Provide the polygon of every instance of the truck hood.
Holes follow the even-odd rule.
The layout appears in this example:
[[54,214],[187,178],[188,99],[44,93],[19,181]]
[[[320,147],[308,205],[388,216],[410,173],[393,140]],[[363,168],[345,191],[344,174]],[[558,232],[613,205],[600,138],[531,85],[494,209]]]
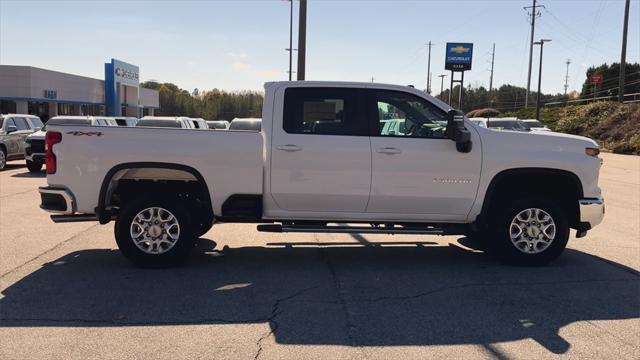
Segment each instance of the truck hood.
[[39,130],[39,131],[33,133],[28,136],[27,135],[27,139],[34,140],[44,140],[46,135],[46,131]]
[[561,133],[550,131],[530,131],[528,132],[520,131],[497,130],[485,128],[477,127],[482,136],[485,133],[485,137],[497,140],[510,141],[517,141],[522,147],[530,144],[536,146],[577,146],[583,151],[585,147],[598,147],[598,143],[587,137]]

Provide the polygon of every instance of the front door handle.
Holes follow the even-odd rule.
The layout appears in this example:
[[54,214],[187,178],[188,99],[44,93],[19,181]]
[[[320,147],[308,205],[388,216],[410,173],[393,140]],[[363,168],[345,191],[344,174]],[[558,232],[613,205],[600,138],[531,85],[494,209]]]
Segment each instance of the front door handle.
[[279,150],[290,152],[293,152],[302,150],[302,148],[296,145],[292,144],[289,144],[285,145],[280,145],[276,147]]
[[402,151],[400,149],[393,147],[386,147],[382,148],[377,148],[376,151],[377,153],[393,155],[394,154],[400,154]]

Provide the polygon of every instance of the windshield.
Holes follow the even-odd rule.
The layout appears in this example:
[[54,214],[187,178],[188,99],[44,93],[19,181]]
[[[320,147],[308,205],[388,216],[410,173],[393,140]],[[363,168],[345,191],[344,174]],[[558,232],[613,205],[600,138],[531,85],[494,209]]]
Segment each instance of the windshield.
[[42,121],[38,118],[32,117],[28,118],[28,119],[34,127],[42,128],[44,126]]

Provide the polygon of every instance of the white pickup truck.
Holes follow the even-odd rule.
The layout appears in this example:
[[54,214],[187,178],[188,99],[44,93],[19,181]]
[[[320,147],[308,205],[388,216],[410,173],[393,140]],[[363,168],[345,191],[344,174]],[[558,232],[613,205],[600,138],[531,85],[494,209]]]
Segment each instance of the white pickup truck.
[[[512,264],[544,265],[559,256],[567,244],[570,228],[576,229],[579,238],[604,219],[604,203],[598,183],[600,164],[598,144],[587,138],[556,133],[498,131],[477,126],[444,103],[415,88],[368,83],[324,82],[267,82],[260,131],[206,131],[166,128],[99,127],[52,125],[47,127],[46,144],[47,186],[40,188],[41,208],[54,213],[53,221],[98,221],[103,224],[115,219],[115,237],[121,252],[138,266],[161,267],[179,264],[187,258],[197,237],[207,232],[215,222],[257,222],[259,232],[320,232],[422,234],[464,234],[482,239],[492,253]],[[383,131],[391,119],[400,125],[392,132]]]

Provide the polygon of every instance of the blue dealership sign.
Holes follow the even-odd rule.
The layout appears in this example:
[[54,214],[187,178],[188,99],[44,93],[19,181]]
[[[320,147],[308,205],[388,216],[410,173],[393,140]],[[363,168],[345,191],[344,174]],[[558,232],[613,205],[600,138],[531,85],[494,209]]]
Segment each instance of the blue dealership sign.
[[472,66],[473,43],[446,43],[446,52],[445,69],[455,71],[463,71],[470,70]]
[[126,63],[116,59],[111,59],[111,63],[105,63],[105,112],[107,116],[121,116],[120,97],[121,99],[120,89],[122,85],[138,88],[139,86],[139,70],[138,66]]

